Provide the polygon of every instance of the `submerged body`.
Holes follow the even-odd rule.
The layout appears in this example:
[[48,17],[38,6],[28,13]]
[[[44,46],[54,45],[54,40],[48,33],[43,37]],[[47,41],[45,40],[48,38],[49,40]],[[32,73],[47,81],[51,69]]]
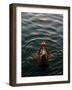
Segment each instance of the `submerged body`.
[[40,47],[38,51],[38,65],[43,66],[47,66],[48,64],[48,50],[46,46],[46,43],[43,41],[42,40]]

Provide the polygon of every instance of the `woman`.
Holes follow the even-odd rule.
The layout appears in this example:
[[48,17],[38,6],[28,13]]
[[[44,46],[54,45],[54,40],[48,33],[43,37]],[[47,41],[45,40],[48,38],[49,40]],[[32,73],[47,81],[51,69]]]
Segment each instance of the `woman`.
[[40,47],[38,51],[38,64],[41,66],[47,66],[48,64],[48,50],[46,46],[46,43],[43,41],[42,40]]

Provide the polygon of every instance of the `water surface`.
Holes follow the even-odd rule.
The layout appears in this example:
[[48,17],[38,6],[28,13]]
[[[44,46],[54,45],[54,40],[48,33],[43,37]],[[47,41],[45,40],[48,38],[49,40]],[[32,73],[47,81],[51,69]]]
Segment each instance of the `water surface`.
[[[63,73],[63,15],[59,14],[55,14],[41,13],[26,13],[22,12],[21,15],[21,26],[22,24],[21,29],[22,27],[21,34],[21,42],[22,46],[21,44],[22,54],[22,74],[21,72],[22,77],[37,76],[47,76],[58,75],[62,75]],[[40,44],[43,39],[46,43],[47,49],[48,47],[49,52],[48,67],[45,68],[45,69],[38,66],[37,59],[37,53],[38,49],[40,46]]]

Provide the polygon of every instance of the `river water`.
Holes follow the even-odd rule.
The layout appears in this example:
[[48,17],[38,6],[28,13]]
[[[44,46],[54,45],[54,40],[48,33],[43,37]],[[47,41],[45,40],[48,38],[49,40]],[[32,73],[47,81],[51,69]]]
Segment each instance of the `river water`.
[[[21,61],[22,59],[21,67],[22,65],[21,75],[22,77],[37,76],[46,76],[59,75],[63,75],[63,15],[59,14],[55,14],[41,13],[28,13],[22,12],[21,15],[21,49],[22,57]],[[48,66],[45,68],[39,67],[37,61],[37,53],[38,49],[40,46],[40,44],[43,39],[46,43],[46,45],[49,51]]]

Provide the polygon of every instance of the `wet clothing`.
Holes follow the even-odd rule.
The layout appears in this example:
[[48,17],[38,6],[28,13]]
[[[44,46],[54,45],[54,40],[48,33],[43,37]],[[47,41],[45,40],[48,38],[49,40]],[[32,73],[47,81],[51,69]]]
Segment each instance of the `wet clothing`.
[[46,63],[46,56],[44,55],[42,55],[42,65],[45,65]]

